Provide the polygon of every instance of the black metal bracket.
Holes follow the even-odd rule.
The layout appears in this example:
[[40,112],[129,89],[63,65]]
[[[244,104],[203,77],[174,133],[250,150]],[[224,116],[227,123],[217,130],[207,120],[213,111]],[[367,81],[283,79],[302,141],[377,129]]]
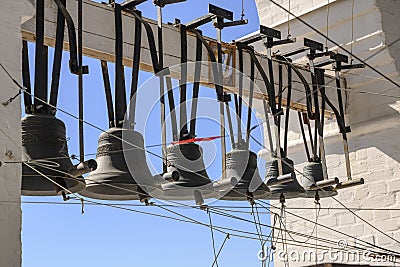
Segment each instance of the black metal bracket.
[[155,5],[161,7],[163,7],[167,5],[172,4],[183,2],[187,1],[185,0],[154,0],[153,3]]
[[[213,14],[207,14],[203,16],[195,19],[187,23],[186,24],[187,29],[191,29],[189,30],[195,29],[199,27],[212,21],[216,16]],[[176,24],[177,20],[177,18],[175,21]],[[179,22],[180,24],[180,21]]]
[[[275,46],[293,43],[297,42],[295,38],[289,38],[281,40],[281,32],[278,30],[274,29],[261,25],[260,26],[260,33],[261,37],[264,41],[264,45],[268,48],[271,48]],[[278,41],[274,41],[274,39],[278,39]]]
[[220,18],[225,19],[232,21],[233,21],[233,12],[216,6],[211,4],[209,4],[209,13],[213,14]]
[[293,50],[280,54],[278,55],[285,57],[290,57],[304,52],[310,49],[308,48],[310,47],[299,47],[301,48],[297,48]]
[[310,53],[307,55],[310,60],[312,60],[318,57],[326,56],[328,54],[324,53],[321,53],[317,54],[316,51],[323,51],[323,44],[312,40],[307,38],[304,38],[304,46],[308,47],[310,49]]

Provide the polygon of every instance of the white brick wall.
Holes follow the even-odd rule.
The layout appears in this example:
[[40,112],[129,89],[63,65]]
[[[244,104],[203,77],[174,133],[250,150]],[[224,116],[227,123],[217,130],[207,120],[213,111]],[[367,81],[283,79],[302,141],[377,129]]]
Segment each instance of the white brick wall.
[[[395,98],[385,97],[369,94],[361,94],[356,91],[384,93],[399,96],[399,91],[386,81],[370,78],[379,76],[367,68],[362,70],[350,72],[358,75],[346,75],[348,86],[351,90],[347,112],[352,131],[349,135],[350,156],[353,178],[365,178],[365,185],[342,190],[336,198],[350,208],[369,208],[400,209],[400,128],[399,105]],[[399,36],[400,12],[393,12],[400,9],[400,2],[393,0],[378,1],[366,0],[355,0],[354,21],[355,28],[353,52],[396,81],[400,80],[399,72],[400,60],[399,52],[400,44],[386,46]],[[400,244],[383,235],[357,218],[348,211],[334,208],[343,208],[334,199],[321,199],[321,206],[330,210],[321,210],[318,222],[334,229],[368,242],[396,251],[400,251]],[[329,31],[331,37],[346,48],[350,48],[351,36],[351,0],[337,0],[330,6]],[[325,146],[327,154],[328,172],[330,177],[339,177],[342,182],[346,177],[342,143],[334,120],[327,120]],[[390,236],[400,240],[400,211],[392,210],[356,210],[355,213]],[[326,32],[326,1],[302,1],[292,1],[292,11],[323,32]],[[285,38],[287,14],[267,0],[256,0],[261,23],[281,30]],[[297,116],[292,116],[290,139],[289,157],[296,163],[296,169],[302,171],[306,159],[303,145],[300,139]],[[325,40],[297,21],[291,20],[292,37],[298,38],[298,46],[302,45],[302,36],[322,42]],[[288,229],[307,234],[311,234],[313,225],[287,214]],[[351,245],[356,241],[318,226],[318,237],[334,240],[344,239]],[[315,207],[312,199],[298,199],[296,200],[287,200],[286,207]],[[314,210],[289,210],[312,221],[316,218]],[[313,265],[313,262],[290,263],[291,266]],[[289,246],[288,250],[305,250],[301,247]],[[294,46],[279,47],[280,51],[293,49]],[[276,1],[287,8],[288,0]],[[269,153],[261,150],[262,157],[269,159]],[[284,266],[282,262],[276,261],[275,266]],[[263,47],[259,44],[258,51],[264,51]],[[298,241],[304,241],[305,237],[298,237]],[[328,257],[322,262],[332,262]],[[378,55],[368,59],[374,52]],[[299,58],[298,61],[304,62],[305,58]],[[272,204],[280,205],[273,200]],[[310,244],[316,244],[311,239]],[[278,250],[282,249],[278,244]],[[327,45],[332,48],[332,44]]]
[[[3,164],[0,167],[0,267],[17,267],[21,266],[21,213],[20,204],[21,168],[21,164],[5,164],[4,161],[21,160],[21,134],[20,123],[21,111],[20,98],[18,98],[7,106],[0,105],[0,160]],[[14,77],[19,80],[21,76],[21,32],[20,27],[22,18],[27,16],[31,17],[33,14],[33,6],[25,0],[16,0],[12,1],[2,1],[0,12],[0,60],[10,73]],[[1,85],[0,94],[0,99],[1,103],[18,93],[18,89],[1,69],[0,72],[0,81]],[[6,151],[10,151],[11,156],[6,156]]]

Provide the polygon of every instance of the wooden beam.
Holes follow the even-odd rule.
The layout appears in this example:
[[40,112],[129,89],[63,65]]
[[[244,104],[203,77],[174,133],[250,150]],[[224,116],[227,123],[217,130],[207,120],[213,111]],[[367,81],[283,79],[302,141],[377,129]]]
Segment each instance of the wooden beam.
[[[115,62],[114,49],[114,25],[113,10],[110,6],[88,0],[83,0],[83,52],[85,56],[111,62]],[[169,24],[164,24],[164,66],[171,67],[171,77],[179,80],[179,67],[172,67],[180,64],[180,51],[179,40],[180,36],[179,29]],[[124,46],[123,63],[125,66],[132,67],[132,63],[134,40],[134,18],[130,13],[123,12],[123,32]],[[45,0],[45,45],[54,47],[56,29],[57,7],[53,0]],[[295,110],[306,111],[304,88],[297,77],[293,74],[294,79],[291,106]],[[142,53],[140,65],[141,70],[149,72],[153,72],[150,55],[149,45],[147,39],[146,33],[143,29],[142,34]],[[23,39],[31,42],[35,42],[35,17],[22,24],[22,35]],[[209,61],[206,49],[203,46],[203,59],[201,80],[202,85],[208,87],[213,88],[214,86],[209,78],[208,61]],[[260,75],[256,69],[255,80],[255,84],[258,88],[254,95],[256,99],[268,98],[263,92],[267,92]],[[195,48],[196,38],[193,33],[188,32],[188,62],[195,62]],[[74,20],[77,21],[77,0],[69,0],[67,3],[67,8]],[[250,77],[250,56],[244,52],[244,73]],[[235,93],[238,92],[238,75],[236,75],[234,85],[232,86],[225,86],[224,90]],[[151,26],[154,33],[157,33],[157,22],[153,20],[145,19]],[[327,87],[327,93],[328,97],[332,96],[332,99],[336,100],[334,88]],[[309,83],[311,82],[309,70],[302,69],[301,71]],[[257,56],[263,66],[266,66],[266,60],[265,55],[257,54]],[[65,34],[64,50],[69,50],[68,35]],[[332,117],[331,111],[327,110],[325,116]],[[238,65],[238,53],[236,53],[234,62]],[[278,63],[275,61],[274,68],[277,75]],[[204,38],[212,43],[216,40],[207,37]],[[283,104],[287,106],[287,101],[283,99]],[[154,34],[155,40],[157,44],[157,34]],[[286,69],[284,68],[284,77],[286,74]],[[195,71],[191,72],[189,67],[189,75]],[[244,94],[247,94],[245,87]]]

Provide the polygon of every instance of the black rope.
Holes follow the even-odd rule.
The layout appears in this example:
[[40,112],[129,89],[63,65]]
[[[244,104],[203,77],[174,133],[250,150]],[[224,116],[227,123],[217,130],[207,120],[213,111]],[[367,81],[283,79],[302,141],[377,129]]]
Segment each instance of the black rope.
[[108,69],[108,65],[107,62],[102,60],[101,63],[102,73],[104,85],[106,99],[107,109],[108,113],[109,127],[114,127],[115,125],[115,121],[113,104],[112,99],[111,87]]
[[123,71],[124,71],[122,62],[123,58],[123,38],[122,21],[121,6],[115,3],[114,6],[115,31],[115,92],[115,125],[118,127],[122,127],[124,119],[127,106],[126,99],[125,84]]
[[48,107],[43,105],[39,100],[40,99],[47,103],[47,55],[48,50],[44,43],[44,0],[37,0],[36,5],[36,34],[35,67],[34,94],[36,98],[34,100],[34,106],[35,112],[41,113],[42,111],[46,112],[48,109]]

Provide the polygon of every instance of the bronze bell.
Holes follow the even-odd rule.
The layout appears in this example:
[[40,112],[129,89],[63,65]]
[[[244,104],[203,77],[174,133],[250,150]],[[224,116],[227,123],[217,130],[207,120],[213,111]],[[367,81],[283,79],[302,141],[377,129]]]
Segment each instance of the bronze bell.
[[[148,193],[152,190],[151,181],[153,181],[153,177],[146,162],[146,158],[144,148],[144,140],[142,135],[136,131],[116,127],[112,127],[101,134],[98,140],[98,147],[96,157],[98,168],[86,177],[86,189],[80,192],[81,195],[95,199],[108,200],[136,200],[147,201],[149,197]],[[122,142],[122,138],[128,142],[127,147],[123,147]],[[142,187],[147,185],[147,189]],[[126,160],[131,161],[127,164]],[[140,180],[140,186],[137,184]]]
[[322,167],[322,162],[310,162],[304,166],[303,171],[304,178],[301,180],[302,184],[307,191],[306,197],[311,198],[324,198],[334,196],[338,194],[333,186],[339,183],[338,178],[332,179],[328,179],[324,180],[323,172]]
[[265,198],[269,195],[269,190],[260,177],[257,165],[257,155],[252,151],[241,149],[234,149],[226,155],[226,172],[225,177],[228,179],[235,178],[237,182],[229,191],[220,191],[220,199],[227,200],[243,200]]
[[201,147],[195,143],[185,143],[183,144],[173,144],[167,147],[168,172],[178,171],[180,175],[178,181],[173,181],[162,185],[163,193],[161,198],[179,200],[193,200],[195,196],[195,190],[197,195],[201,193],[204,198],[214,197],[214,193],[212,189],[212,184],[205,169],[203,158],[203,152]]
[[291,179],[291,181],[284,183],[278,184],[279,178],[278,159],[274,159],[266,162],[266,177],[267,185],[271,191],[271,195],[267,198],[272,199],[280,199],[282,194],[286,199],[293,198],[303,197],[306,195],[306,191],[304,189],[299,183],[296,178],[296,175],[294,169],[294,165],[293,161],[285,157],[286,158],[282,158],[282,167],[283,175],[288,175]]
[[77,192],[85,188],[85,180],[81,177],[74,177],[68,174],[74,167],[69,156],[66,137],[66,131],[64,123],[53,115],[45,114],[32,114],[24,117],[21,122],[22,126],[22,147],[23,151],[22,160],[27,162],[30,165],[22,164],[22,195],[31,196],[53,196],[68,193],[31,168],[32,167],[53,180],[55,182],[73,192]]

